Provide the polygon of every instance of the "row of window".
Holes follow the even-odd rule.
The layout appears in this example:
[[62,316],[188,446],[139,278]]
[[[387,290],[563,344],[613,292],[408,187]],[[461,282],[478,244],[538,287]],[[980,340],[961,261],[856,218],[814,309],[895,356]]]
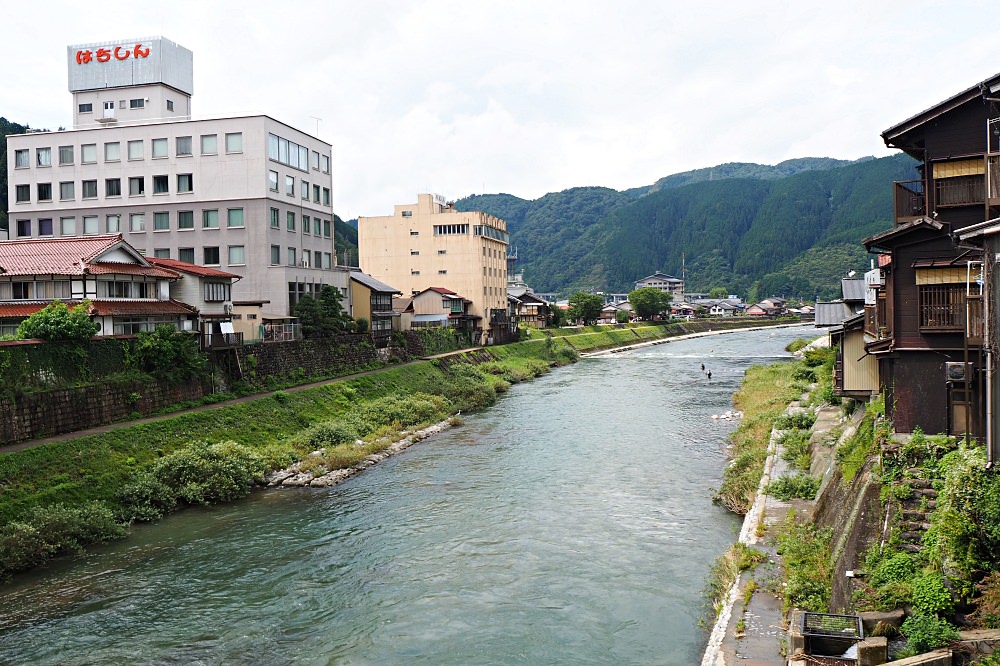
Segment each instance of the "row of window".
[[[329,206],[331,201],[331,196],[330,189],[313,183],[310,190],[310,184],[307,180],[301,180],[300,192],[302,201],[310,201],[310,191],[312,192],[312,200],[314,203]],[[291,175],[286,175],[284,191],[287,196],[295,197],[296,178]],[[268,176],[269,180],[269,189],[275,192],[279,192],[279,175],[277,171],[269,170]]]
[[[330,220],[303,214],[301,217],[301,229],[303,234],[327,238],[332,237],[332,224]],[[297,232],[298,215],[293,211],[286,211],[285,218],[285,227],[287,231]],[[271,229],[279,229],[281,217],[279,208],[270,208],[270,212],[269,216]]]
[[[132,161],[145,159],[145,139],[125,141],[127,160]],[[225,150],[226,154],[243,153],[243,139],[242,132],[224,134]],[[213,134],[200,135],[200,155],[218,155],[218,134]],[[175,149],[174,157],[193,156],[193,136],[184,136],[174,138]],[[151,158],[156,159],[169,157],[169,138],[155,138],[150,141]],[[76,146],[66,145],[57,147],[58,161],[59,166],[75,164]],[[104,142],[104,162],[121,162],[121,142]],[[52,167],[52,147],[37,147],[35,151],[35,167]],[[80,145],[80,160],[82,164],[94,163],[98,161],[97,143]],[[30,168],[30,149],[15,149],[14,154],[14,164],[16,168]]]
[[[285,254],[286,266],[296,266],[328,269],[332,269],[332,253],[327,252],[315,251],[310,252],[308,249],[301,250],[301,260],[298,251],[296,247],[285,247]],[[270,265],[282,265],[282,255],[281,246],[277,245],[270,245]]]
[[[59,230],[61,236],[94,235],[101,233],[98,215],[82,215],[79,228],[76,216],[67,216],[59,218]],[[226,228],[245,228],[244,208],[228,208],[226,212]],[[206,229],[216,229],[220,227],[220,211],[216,209],[201,210],[201,228]],[[145,232],[147,228],[147,213],[130,213],[128,217],[128,232]],[[195,211],[177,211],[176,216],[176,228],[180,230],[193,230],[195,226]],[[152,231],[167,231],[171,229],[171,214],[167,212],[153,212],[152,217]],[[105,233],[118,233],[122,231],[122,215],[118,213],[105,215]],[[37,222],[37,237],[54,236],[54,223],[52,218],[39,218]],[[32,219],[18,219],[15,226],[16,235],[19,239],[32,237]]]
[[[433,233],[435,236],[442,235],[465,235],[469,234],[470,224],[446,224],[444,225],[433,225]],[[415,233],[411,230],[411,235],[418,235],[419,232]]]
[[[436,251],[438,255],[444,255],[448,252],[447,251],[446,249],[440,249]],[[419,256],[420,253],[419,250],[411,250],[410,253],[411,256]]]
[[[0,301],[19,300],[34,300],[67,299],[71,298],[71,280],[35,281],[27,280],[23,281],[0,282]],[[156,298],[156,279],[145,279],[138,277],[132,280],[98,280],[97,285],[96,298]]]
[[[146,177],[142,176],[128,177],[128,197],[146,196]],[[99,188],[97,179],[80,180],[80,192],[82,200],[98,198]],[[106,178],[104,182],[104,198],[122,197],[122,178]],[[170,194],[170,177],[166,175],[155,175],[151,177],[153,194]],[[58,183],[60,201],[72,201],[76,199],[76,181],[63,181]],[[193,175],[189,173],[176,175],[175,193],[193,193]],[[50,202],[53,198],[53,190],[52,183],[36,183],[36,202]],[[16,184],[15,189],[15,203],[31,203],[30,184]]]
[[[202,246],[201,251],[201,261],[197,262],[196,249],[192,247],[178,248],[176,260],[192,264],[198,264],[206,266],[221,266],[221,248],[217,246]],[[227,249],[227,266],[246,266],[246,250],[244,245],[229,245]],[[154,248],[152,256],[156,258],[171,259],[171,248]],[[228,296],[221,298],[210,298],[206,288],[206,301],[229,300]],[[228,288],[229,284],[221,285],[214,283],[209,284],[216,284],[216,288],[223,285]]]
[[[310,149],[269,132],[268,137],[268,158],[290,167],[308,172],[310,168]],[[312,169],[328,174],[330,173],[330,156],[321,155],[316,151],[311,151],[312,160],[311,165]]]
[[[128,104],[128,108],[133,110],[145,108],[145,98],[138,98],[127,100],[120,100],[119,104],[119,108],[124,109]],[[80,114],[93,113],[93,103],[79,103],[78,110]],[[106,115],[112,115],[115,108],[115,101],[105,101],[103,104]],[[166,111],[174,111],[174,100],[166,99]]]

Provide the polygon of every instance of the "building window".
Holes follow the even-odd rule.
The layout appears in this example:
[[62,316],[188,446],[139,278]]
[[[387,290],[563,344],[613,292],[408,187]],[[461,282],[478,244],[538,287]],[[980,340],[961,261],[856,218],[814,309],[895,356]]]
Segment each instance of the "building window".
[[20,149],[15,151],[15,168],[29,168],[29,149]]
[[32,298],[32,290],[33,282],[12,282],[12,298],[15,300],[27,300]]
[[245,265],[245,251],[243,245],[234,245],[228,247],[228,265]]
[[180,136],[175,139],[175,148],[177,156],[188,156],[192,155],[192,136]]
[[288,211],[286,214],[286,227],[288,231],[295,231],[296,227],[296,216],[294,212]]
[[447,252],[447,250],[445,249],[439,249],[437,252],[438,255],[445,255]]
[[[412,217],[412,211],[406,210],[405,210],[401,212],[402,217]],[[413,232],[411,232],[412,236]]]
[[130,196],[140,196],[145,194],[144,186],[144,177],[129,177],[129,192]]
[[51,166],[51,148],[45,147],[47,148],[36,148],[36,166],[43,167]]
[[270,245],[270,265],[276,265],[280,264],[280,246],[276,245]]
[[289,266],[296,266],[296,249],[290,246],[287,250],[287,262]]
[[90,199],[97,198],[98,194],[97,187],[97,180],[86,180],[82,182],[82,197],[85,199]]
[[201,135],[201,155],[212,155],[217,154],[218,150],[217,143],[217,134],[212,134],[208,135]]
[[60,236],[75,236],[76,232],[75,217],[64,217],[60,219]]
[[448,271],[445,269],[440,269],[442,270],[438,270],[438,274],[441,275],[446,275]]
[[193,211],[178,211],[178,229],[194,229],[194,216]]
[[212,209],[212,210],[203,210],[203,228],[219,228],[219,219],[218,210]]
[[319,153],[316,151],[312,151],[312,168],[315,170],[319,170]]
[[60,200],[65,201],[75,199],[74,184],[73,180],[67,182],[60,182],[59,186],[60,196]]
[[53,236],[53,223],[52,219],[44,218],[46,219],[39,219],[39,236]]
[[325,269],[331,269],[332,265],[332,254],[328,252],[323,252],[323,262],[322,267]]
[[313,229],[314,233],[318,238],[322,232],[322,228],[321,219],[316,216],[313,220]]
[[154,194],[164,194],[169,192],[168,179],[168,175],[153,175]]
[[278,172],[271,170],[268,173],[268,185],[270,190],[276,192],[278,191]]
[[434,235],[468,235],[470,224],[448,224],[446,225],[433,225],[433,231]]
[[16,225],[16,232],[18,237],[31,237],[31,220],[17,220]]
[[309,182],[302,179],[301,184],[301,195],[303,200],[308,200],[309,194]]
[[96,163],[97,159],[97,148],[96,144],[83,144],[81,147],[81,163]]
[[121,160],[120,142],[110,142],[104,144],[105,158],[104,158],[106,162],[117,162]]
[[136,233],[145,231],[145,216],[141,213],[134,213],[129,215],[129,230]]
[[244,227],[244,208],[232,208],[227,210],[227,227],[232,228],[240,228]]
[[83,113],[93,113],[93,107],[92,103],[82,103],[78,105],[78,112],[82,114]]
[[91,216],[83,216],[82,220],[83,222],[83,233],[86,235],[95,235],[100,232],[98,226],[99,218],[95,214]]
[[15,185],[15,201],[18,203],[30,202],[30,185],[24,184]]
[[139,98],[135,99],[129,99],[129,109],[140,109],[144,108],[145,101],[144,98]]
[[324,155],[322,158],[322,169],[323,173],[330,174],[330,160],[329,156]]
[[177,174],[177,193],[193,192],[193,174]]
[[270,208],[270,224],[271,228],[279,228],[280,224],[279,219],[279,209],[275,208]]
[[294,168],[304,171],[308,171],[309,152],[307,148],[273,134],[268,134],[268,141],[267,146],[268,154],[268,158]]
[[164,158],[168,157],[168,138],[156,138],[151,140],[151,158]]
[[154,215],[154,231],[162,231],[170,229],[169,216],[169,212],[156,212]]
[[235,133],[225,133],[225,145],[227,153],[240,153],[243,151],[242,132],[237,132]]
[[418,276],[420,275],[420,271],[418,270],[411,270],[411,276]]
[[231,288],[230,283],[214,282],[206,282],[204,286],[204,300],[207,302],[222,302],[230,300]]
[[106,197],[117,197],[121,196],[121,180],[118,178],[112,178],[110,179],[106,179]]
[[310,235],[310,217],[306,215],[302,215],[302,230],[303,234]]
[[417,256],[419,255],[419,251],[417,250],[411,250],[410,253],[411,256]]
[[142,140],[127,141],[128,157],[129,160],[142,160],[144,156],[144,149]]
[[37,201],[52,201],[52,190],[51,183],[37,183]]
[[323,188],[323,205],[327,206],[331,206],[331,201],[330,190],[329,188]]
[[110,214],[106,216],[106,229],[107,233],[118,233],[121,231],[120,216],[119,214]]
[[178,260],[184,262],[193,264],[195,261],[195,253],[194,248],[178,248]]
[[220,265],[220,254],[219,247],[215,246],[207,246],[203,248],[203,265]]
[[153,254],[154,258],[163,259],[170,259],[170,248],[155,248]]
[[331,233],[331,220],[323,220],[323,236],[326,238],[330,238],[332,234]]
[[322,251],[314,251],[313,256],[314,256],[313,267],[316,268],[320,268],[322,261]]
[[166,99],[166,109],[171,112],[174,111],[174,105],[173,101],[168,99],[167,101]]
[[74,163],[74,148],[71,144],[70,146],[61,146],[58,148],[59,162],[60,165],[70,165]]
[[313,203],[320,203],[320,195],[321,189],[319,185],[313,185]]
[[295,180],[294,176],[286,176],[286,188],[285,186],[286,195],[290,196],[294,196]]

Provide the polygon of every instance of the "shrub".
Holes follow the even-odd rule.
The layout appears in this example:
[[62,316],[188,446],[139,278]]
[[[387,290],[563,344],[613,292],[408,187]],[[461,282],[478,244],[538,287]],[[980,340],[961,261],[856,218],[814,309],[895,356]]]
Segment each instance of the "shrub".
[[977,597],[974,602],[976,609],[969,617],[971,621],[981,626],[992,629],[1000,629],[1000,572],[993,572],[976,585]]
[[177,504],[177,498],[173,489],[160,481],[152,473],[143,473],[133,481],[125,486],[119,491],[117,499],[122,507],[122,519],[128,522],[132,521],[149,522],[157,520],[176,508]]
[[941,576],[937,574],[928,574],[915,579],[912,584],[913,595],[912,604],[915,614],[922,615],[934,615],[943,616],[950,615],[954,610],[954,605],[949,591],[945,585]]
[[86,299],[72,309],[59,300],[54,300],[43,308],[23,320],[18,327],[16,335],[17,339],[38,339],[52,341],[86,341],[96,334],[100,327],[96,322],[91,321],[89,313],[90,301]]
[[205,373],[206,360],[199,350],[196,337],[191,334],[178,331],[169,325],[163,324],[156,327],[153,332],[145,331],[139,332],[132,353],[132,361],[136,368],[153,376],[173,382],[180,382],[200,377]]
[[808,471],[810,466],[811,460],[809,452],[810,431],[795,429],[787,432],[782,435],[778,443],[783,448],[782,459],[803,471]]
[[248,494],[254,481],[261,478],[266,470],[263,458],[251,449],[230,441],[213,444],[203,441],[195,441],[185,448],[176,451],[154,463],[150,471],[154,478],[171,489],[177,499],[189,504],[209,504],[233,500]]
[[790,476],[783,476],[768,484],[765,489],[765,493],[784,501],[788,501],[794,498],[814,499],[819,487],[819,479],[807,474],[797,474]]
[[319,449],[337,446],[341,444],[352,443],[359,438],[356,430],[348,425],[337,421],[331,421],[318,424],[308,429],[301,434],[300,439],[311,449]]
[[786,519],[779,526],[777,531],[778,553],[782,555],[782,562],[785,576],[784,597],[784,611],[794,607],[813,612],[828,612],[832,581],[832,574],[830,566],[830,544],[832,531],[828,529],[817,530],[812,524],[796,522],[794,511],[790,511]]
[[871,586],[879,587],[891,583],[905,583],[910,581],[917,575],[917,567],[910,555],[903,553],[897,553],[879,563],[872,573],[870,579]]
[[933,615],[915,615],[906,619],[903,623],[901,629],[902,634],[908,638],[907,651],[915,655],[946,645],[949,641],[957,639],[958,635],[952,626],[947,622]]
[[807,367],[798,367],[793,373],[793,379],[810,383],[813,383],[817,381],[816,371],[811,368]]
[[816,416],[812,411],[805,412],[796,412],[780,416],[775,423],[775,427],[782,430],[796,429],[805,430],[810,430],[815,422]]

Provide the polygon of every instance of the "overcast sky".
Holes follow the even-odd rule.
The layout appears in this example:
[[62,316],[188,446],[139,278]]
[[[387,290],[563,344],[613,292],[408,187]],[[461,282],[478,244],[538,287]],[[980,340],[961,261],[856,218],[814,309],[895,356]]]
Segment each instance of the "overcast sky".
[[453,200],[470,194],[503,192],[530,199],[575,186],[605,186],[617,189],[646,185],[672,173],[734,161],[773,164],[792,157],[825,156],[847,159],[890,154],[878,136],[882,130],[1000,71],[997,43],[1000,9],[996,2],[808,1],[500,0],[345,0],[215,2],[86,0],[40,2],[5,11],[0,53],[3,68],[0,114],[15,122],[52,128],[71,125],[71,98],[67,90],[66,45],[161,35],[194,51],[194,116],[259,110],[333,144],[334,210],[343,218],[391,213],[393,204],[414,201],[418,192],[437,192]]

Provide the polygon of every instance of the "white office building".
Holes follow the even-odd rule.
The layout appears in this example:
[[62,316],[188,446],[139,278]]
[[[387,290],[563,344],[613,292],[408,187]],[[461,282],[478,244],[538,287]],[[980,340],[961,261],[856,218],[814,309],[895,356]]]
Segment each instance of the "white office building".
[[348,294],[348,270],[337,266],[334,249],[330,144],[265,115],[195,119],[190,115],[193,90],[193,58],[190,51],[162,37],[68,46],[69,89],[73,96],[74,128],[69,130],[8,136],[8,239],[24,239],[122,233],[128,243],[150,257],[169,258],[217,268],[243,276],[233,287],[233,301],[264,302],[263,311],[283,316],[302,295],[316,293],[327,283]]

